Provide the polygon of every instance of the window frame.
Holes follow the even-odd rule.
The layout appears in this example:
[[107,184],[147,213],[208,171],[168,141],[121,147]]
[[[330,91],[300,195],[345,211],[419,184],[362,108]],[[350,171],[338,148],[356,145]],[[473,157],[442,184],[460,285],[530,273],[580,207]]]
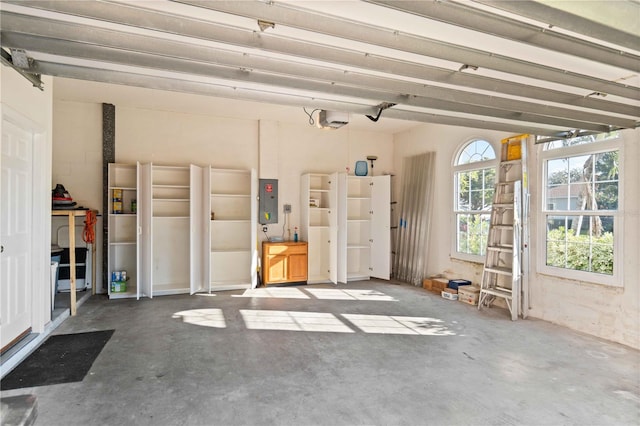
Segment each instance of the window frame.
[[[537,267],[538,273],[570,280],[616,287],[623,287],[623,260],[621,255],[623,246],[624,230],[623,216],[624,190],[624,169],[623,165],[624,151],[624,144],[621,134],[608,139],[596,141],[589,143],[551,149],[544,149],[547,145],[543,143],[538,146],[540,185],[540,199],[538,205],[538,221]],[[597,154],[611,151],[618,151],[620,160],[618,172],[618,201],[617,210],[606,210],[599,216],[611,216],[613,220],[614,237],[613,246],[614,253],[613,264],[613,274],[609,275],[593,272],[582,271],[547,265],[546,243],[547,239],[547,216],[575,216],[576,210],[550,210],[546,209],[547,191],[547,180],[548,161],[555,159]]]
[[[453,214],[452,219],[452,234],[450,257],[454,259],[477,263],[484,264],[486,255],[478,255],[460,252],[458,250],[458,227],[457,218],[459,214],[464,214],[464,211],[457,210],[458,190],[459,190],[458,181],[458,173],[493,168],[497,180],[498,167],[500,160],[500,151],[496,148],[496,144],[486,138],[479,137],[475,137],[469,139],[462,143],[455,153],[452,160],[452,177],[453,185],[452,210]],[[467,147],[477,141],[482,141],[488,143],[493,150],[494,155],[494,159],[488,160],[471,162],[463,164],[458,164],[462,154]],[[490,217],[491,208],[486,212]]]

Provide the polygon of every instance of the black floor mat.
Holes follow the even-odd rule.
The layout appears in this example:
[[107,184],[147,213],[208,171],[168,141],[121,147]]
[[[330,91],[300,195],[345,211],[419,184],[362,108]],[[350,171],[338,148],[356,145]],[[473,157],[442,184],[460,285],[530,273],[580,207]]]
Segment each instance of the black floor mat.
[[94,361],[113,334],[114,330],[101,331],[51,336],[47,340],[12,371],[0,381],[0,390],[6,390],[81,381],[89,371]]

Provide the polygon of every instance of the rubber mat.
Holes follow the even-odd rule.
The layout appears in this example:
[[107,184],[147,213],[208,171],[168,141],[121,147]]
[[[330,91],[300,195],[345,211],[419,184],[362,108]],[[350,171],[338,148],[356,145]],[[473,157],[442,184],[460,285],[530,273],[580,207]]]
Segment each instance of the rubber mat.
[[82,381],[90,369],[95,360],[111,337],[115,330],[104,330],[100,331],[50,336],[47,340],[12,371],[0,381],[0,390],[6,390],[75,382]]

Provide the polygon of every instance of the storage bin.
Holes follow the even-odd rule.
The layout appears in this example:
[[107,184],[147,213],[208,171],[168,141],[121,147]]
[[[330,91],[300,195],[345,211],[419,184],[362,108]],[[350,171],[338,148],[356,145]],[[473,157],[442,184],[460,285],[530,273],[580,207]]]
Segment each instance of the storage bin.
[[456,289],[457,290],[460,286],[471,285],[471,281],[460,279],[456,279],[452,280],[449,280],[448,284],[448,288]]

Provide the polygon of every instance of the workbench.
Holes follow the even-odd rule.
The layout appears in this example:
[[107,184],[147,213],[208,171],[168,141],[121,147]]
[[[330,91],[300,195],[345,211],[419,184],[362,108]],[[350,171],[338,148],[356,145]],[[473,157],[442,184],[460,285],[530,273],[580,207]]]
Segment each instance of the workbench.
[[[69,240],[69,253],[70,275],[70,313],[72,316],[76,315],[76,267],[75,244],[76,239],[75,230],[75,221],[76,217],[86,217],[87,211],[92,211],[97,215],[97,210],[87,210],[74,209],[70,210],[52,210],[52,216],[68,216]],[[95,241],[91,245],[91,252],[92,260],[91,275],[92,295],[96,294],[96,245]],[[95,236],[95,223],[93,226],[93,232]]]

